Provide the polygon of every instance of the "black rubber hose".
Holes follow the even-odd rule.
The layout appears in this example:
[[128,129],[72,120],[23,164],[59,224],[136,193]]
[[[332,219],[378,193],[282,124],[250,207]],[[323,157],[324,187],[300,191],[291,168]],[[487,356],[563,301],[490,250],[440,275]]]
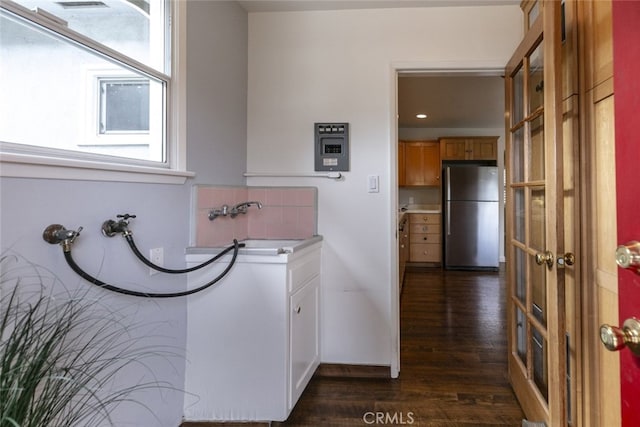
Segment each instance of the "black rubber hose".
[[[140,252],[135,243],[132,234],[127,234],[125,237],[129,245],[136,257],[140,259],[144,264],[151,268],[164,273],[173,274],[182,274],[192,272],[204,267],[212,263],[218,259],[227,252],[219,254],[199,265],[193,267],[182,269],[170,269],[159,266],[155,264],[149,260]],[[239,243],[238,246],[240,248],[245,247],[245,243]],[[236,242],[234,239],[234,244]]]
[[180,292],[170,293],[150,293],[130,290],[105,283],[83,271],[75,262],[71,254],[70,248],[64,251],[64,255],[67,262],[71,269],[83,278],[93,284],[110,291],[126,295],[139,297],[152,298],[169,298],[187,296],[199,292],[208,288],[224,277],[230,270],[235,263],[240,245],[234,238],[234,244],[224,249],[217,257],[218,259],[233,249],[233,256],[228,266],[223,270],[221,274],[209,282],[197,288]]

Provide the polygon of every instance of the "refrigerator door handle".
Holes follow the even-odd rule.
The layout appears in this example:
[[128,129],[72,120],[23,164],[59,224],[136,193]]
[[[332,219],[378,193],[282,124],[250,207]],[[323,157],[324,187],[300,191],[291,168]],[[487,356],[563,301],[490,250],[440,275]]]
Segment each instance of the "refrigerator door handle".
[[446,168],[446,200],[449,201],[451,200],[451,190],[450,169],[451,169],[448,165]]
[[446,183],[447,187],[447,201],[446,205],[447,211],[447,236],[451,236],[451,167],[447,165],[447,169],[446,171],[447,175],[447,179]]
[[448,165],[446,168],[446,197],[446,235],[449,236],[451,235],[450,224],[450,209],[451,191],[450,168]]
[[447,236],[450,236],[451,235],[450,224],[451,215],[450,210],[450,202],[447,202],[446,211],[447,209],[446,216],[446,232]]

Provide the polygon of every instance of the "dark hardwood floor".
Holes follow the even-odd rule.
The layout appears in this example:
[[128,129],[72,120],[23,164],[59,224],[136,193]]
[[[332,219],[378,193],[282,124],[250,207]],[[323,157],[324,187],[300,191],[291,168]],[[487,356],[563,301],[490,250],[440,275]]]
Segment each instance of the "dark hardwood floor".
[[[443,271],[439,269],[408,269],[401,298],[401,371],[398,379],[388,378],[389,368],[352,368],[336,366],[322,366],[313,378],[286,422],[272,422],[271,426],[338,426],[405,425],[433,427],[476,427],[521,426],[523,415],[507,380],[507,355],[504,277],[496,273]],[[189,427],[212,424],[189,423]]]

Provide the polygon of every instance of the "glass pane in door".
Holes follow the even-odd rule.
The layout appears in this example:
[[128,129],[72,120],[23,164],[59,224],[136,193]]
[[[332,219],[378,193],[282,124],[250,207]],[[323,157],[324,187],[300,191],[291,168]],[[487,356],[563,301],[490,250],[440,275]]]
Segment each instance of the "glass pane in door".
[[543,106],[544,98],[544,86],[543,73],[544,69],[543,64],[543,47],[541,43],[533,52],[529,58],[528,88],[529,102],[529,106],[528,113],[531,114]]
[[514,214],[514,239],[524,244],[525,242],[525,188],[516,188],[514,191],[514,199],[513,203],[514,209],[513,216]]
[[513,76],[512,81],[512,87],[513,99],[511,107],[511,125],[514,126],[519,123],[524,119],[524,70],[521,66]]
[[524,181],[524,166],[525,162],[524,151],[524,126],[522,126],[512,133],[512,140],[513,162],[511,166],[511,178],[512,182],[517,183]]
[[544,124],[543,115],[539,115],[531,121],[530,128],[530,141],[528,161],[529,179],[532,181],[544,179],[545,173],[544,139]]
[[546,229],[545,206],[545,188],[533,188],[530,192],[530,202],[529,207],[530,211],[529,244],[530,247],[538,252],[544,252],[546,247],[545,234]]
[[533,317],[537,320],[544,326],[546,326],[546,305],[547,287],[545,269],[546,271],[546,266],[539,266],[535,261],[534,255],[530,260],[530,276],[531,298],[529,306],[528,305]]
[[523,312],[520,308],[516,308],[516,348],[517,354],[521,362],[526,366],[527,362],[527,344],[526,323],[526,318]]
[[540,331],[532,327],[532,338],[531,343],[533,356],[533,377],[535,385],[546,400],[548,399],[548,380],[547,357],[547,346],[546,341]]

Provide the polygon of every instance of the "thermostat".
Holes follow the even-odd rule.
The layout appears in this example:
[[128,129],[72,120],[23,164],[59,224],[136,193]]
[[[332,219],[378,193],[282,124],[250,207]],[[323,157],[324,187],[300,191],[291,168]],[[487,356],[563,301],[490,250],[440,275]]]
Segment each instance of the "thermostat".
[[315,145],[315,171],[349,171],[349,123],[314,123]]

